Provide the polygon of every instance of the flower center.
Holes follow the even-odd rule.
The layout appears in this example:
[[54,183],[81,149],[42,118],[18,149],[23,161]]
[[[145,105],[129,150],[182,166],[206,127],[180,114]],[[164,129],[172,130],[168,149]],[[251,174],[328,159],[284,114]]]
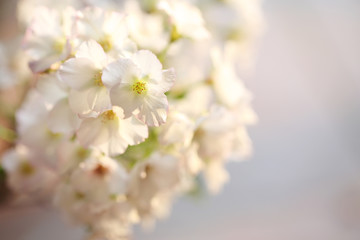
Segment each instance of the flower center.
[[93,78],[95,83],[95,85],[100,87],[104,86],[103,82],[102,81],[102,71],[98,71],[100,72],[95,73]]
[[27,162],[22,162],[19,167],[19,169],[20,173],[24,176],[28,176],[32,175],[35,171],[34,167],[30,164]]
[[64,38],[58,38],[58,40],[57,38],[53,44],[53,47],[56,53],[61,54],[63,51],[66,43],[66,39]]
[[132,86],[132,91],[140,95],[146,92],[147,90],[147,86],[145,85],[147,85],[146,81],[142,80],[137,80]]
[[103,113],[102,113],[101,117],[102,116],[103,121],[110,121],[115,120],[117,116],[115,112],[113,110],[109,110],[107,111]]
[[109,52],[113,47],[113,45],[112,40],[110,36],[105,36],[105,37],[99,40],[99,43],[102,47],[105,52]]
[[100,177],[104,177],[109,171],[109,169],[103,165],[99,163],[94,169],[93,172],[94,174]]

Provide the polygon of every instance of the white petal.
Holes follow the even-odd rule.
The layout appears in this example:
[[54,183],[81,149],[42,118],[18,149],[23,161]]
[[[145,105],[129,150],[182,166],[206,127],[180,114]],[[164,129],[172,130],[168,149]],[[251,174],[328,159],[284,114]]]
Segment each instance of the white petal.
[[48,69],[54,63],[58,61],[59,61],[59,56],[55,54],[51,55],[49,55],[40,59],[41,60],[34,60],[29,62],[29,66],[32,71],[32,72],[37,73],[42,72]]
[[176,74],[175,76],[175,71],[172,67],[171,69],[163,70],[162,73],[162,77],[160,82],[157,82],[153,84],[152,81],[149,81],[149,85],[148,83],[149,88],[154,88],[159,92],[164,93],[170,90],[174,84],[175,82]]
[[44,75],[40,75],[40,76],[37,83],[36,88],[47,103],[51,104],[55,104],[57,102],[61,99],[67,96],[66,88],[63,87],[61,83],[56,76],[56,74],[42,74]]
[[90,118],[83,120],[77,133],[77,137],[81,145],[85,147],[101,145],[107,142],[109,138],[109,132],[105,125],[103,124],[101,116],[97,118]]
[[95,117],[99,114],[95,112],[93,112],[88,103],[88,97],[87,99],[90,90],[86,90],[82,91],[71,90],[68,97],[69,101],[70,108],[81,117]]
[[158,126],[165,123],[166,121],[167,114],[168,108],[168,103],[167,98],[165,94],[161,93],[162,94],[148,94],[145,99],[144,97],[144,102],[142,106],[141,105],[140,110],[137,116],[140,120],[144,122],[149,126]]
[[104,51],[100,44],[93,40],[89,40],[81,44],[76,54],[76,58],[85,58],[90,59],[94,63],[97,68],[101,69],[108,63],[107,56]]
[[137,66],[141,69],[141,73],[145,76],[148,75],[153,79],[160,81],[162,77],[162,65],[155,55],[150,51],[146,50],[141,50],[139,51],[133,55],[132,59]]
[[91,88],[90,88],[88,92],[87,99],[90,109],[96,112],[103,112],[103,111],[111,109],[111,105],[110,98],[108,90],[104,87],[103,86],[99,87],[100,86],[95,86]]
[[128,144],[133,145],[139,144],[139,143],[144,141],[148,136],[148,127],[137,119],[133,117],[131,117],[120,121],[119,128],[119,133],[121,136]]
[[113,135],[108,143],[105,144],[99,147],[102,151],[110,156],[115,156],[124,153],[128,146],[128,143],[125,141],[120,137],[118,132],[114,133],[113,134]]
[[115,106],[119,106],[124,110],[125,118],[129,117],[135,109],[139,107],[141,103],[140,100],[142,99],[137,98],[131,89],[131,86],[127,84],[121,84],[111,89],[110,93],[111,103]]
[[103,84],[109,88],[110,88],[120,83],[130,83],[134,76],[139,76],[140,74],[139,70],[136,66],[130,59],[122,58],[106,66],[103,71],[102,78]]
[[95,84],[93,79],[95,74],[99,71],[91,60],[84,58],[73,58],[66,61],[60,68],[59,72],[59,76],[63,82],[72,88],[77,90],[81,90]]
[[80,122],[80,121],[76,114],[70,109],[69,104],[67,98],[66,98],[59,101],[50,112],[48,118],[48,126],[51,131],[56,133],[73,134],[78,127]]

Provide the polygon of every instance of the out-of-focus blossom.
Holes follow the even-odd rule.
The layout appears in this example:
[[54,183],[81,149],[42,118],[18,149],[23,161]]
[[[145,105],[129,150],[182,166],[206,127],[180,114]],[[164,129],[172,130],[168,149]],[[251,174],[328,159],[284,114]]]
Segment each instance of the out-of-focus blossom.
[[90,40],[94,40],[98,42],[102,47],[104,51],[111,54],[116,57],[119,56],[126,56],[130,54],[136,50],[136,45],[128,37],[128,31],[127,26],[125,20],[125,16],[117,12],[111,11],[106,11],[100,8],[93,7],[89,7],[82,11],[79,11],[77,15],[76,28],[76,34],[77,38],[83,41]]
[[33,194],[41,196],[47,195],[55,183],[56,177],[55,172],[52,171],[39,163],[36,158],[37,156],[32,153],[28,148],[22,145],[18,145],[17,147],[6,152],[3,156],[2,165],[8,174],[7,182],[10,187],[19,194]]
[[71,42],[72,34],[72,23],[71,18],[75,17],[73,9],[69,8],[65,12],[60,13],[54,10],[43,7],[38,9],[38,10],[27,30],[24,38],[23,47],[27,53],[30,59],[29,64],[30,69],[35,73],[42,72],[50,68],[53,64],[66,59],[70,55],[72,48]]

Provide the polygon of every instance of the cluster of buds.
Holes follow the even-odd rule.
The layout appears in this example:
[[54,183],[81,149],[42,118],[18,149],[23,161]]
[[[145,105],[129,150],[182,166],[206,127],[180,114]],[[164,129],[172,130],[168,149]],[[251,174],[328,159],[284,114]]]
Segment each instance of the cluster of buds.
[[89,239],[102,239],[111,240],[128,239],[131,234],[131,225],[138,223],[151,223],[158,218],[166,216],[174,197],[195,190],[201,180],[211,193],[217,193],[229,177],[225,167],[227,161],[247,158],[251,151],[251,142],[247,133],[247,126],[257,121],[251,106],[251,95],[240,79],[240,74],[249,69],[254,43],[261,30],[261,18],[259,2],[255,0],[231,0],[223,1],[187,0],[68,0],[64,1],[22,0],[18,6],[18,21],[24,29],[22,44],[23,54],[32,74],[22,67],[10,67],[10,58],[0,47],[1,70],[3,74],[0,87],[3,89],[24,79],[31,79],[25,98],[15,115],[17,136],[14,147],[6,152],[1,163],[7,174],[7,184],[17,195],[51,200],[69,220],[89,229]]

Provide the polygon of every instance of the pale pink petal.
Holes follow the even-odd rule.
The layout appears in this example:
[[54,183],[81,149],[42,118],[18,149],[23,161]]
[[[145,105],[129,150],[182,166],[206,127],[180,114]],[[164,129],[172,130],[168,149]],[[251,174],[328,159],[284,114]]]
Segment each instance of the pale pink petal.
[[174,84],[176,79],[175,69],[174,68],[170,68],[162,71],[162,80],[160,84],[159,83],[159,88],[161,88],[163,92],[165,92],[169,91]]
[[80,123],[80,120],[76,114],[70,109],[69,104],[67,98],[64,98],[58,102],[50,112],[48,118],[48,126],[51,131],[55,133],[62,133],[70,135],[73,134],[78,127]]
[[97,68],[102,69],[108,62],[107,56],[104,51],[100,44],[93,40],[89,40],[81,44],[76,54],[76,58],[85,58],[90,59],[94,63]]
[[89,89],[87,97],[88,104],[91,110],[98,112],[103,112],[103,111],[111,109],[111,105],[109,93],[106,87],[102,86],[94,86]]
[[40,75],[40,76],[37,83],[36,88],[47,103],[53,104],[57,102],[61,99],[67,96],[67,94],[66,89],[58,79],[55,74],[43,74],[45,75]]
[[103,124],[101,116],[97,118],[90,118],[84,119],[80,126],[78,131],[77,132],[77,137],[81,145],[87,148],[87,147],[100,145],[106,143],[108,140],[110,135],[106,125]]
[[57,55],[53,54],[55,55],[50,55],[42,58],[39,60],[34,60],[29,62],[29,67],[32,71],[33,73],[37,73],[42,72],[48,69],[54,63],[58,61],[59,61],[59,59],[58,55]]
[[120,106],[124,111],[125,118],[128,118],[132,113],[135,109],[139,107],[141,103],[141,99],[134,94],[131,89],[131,86],[127,84],[121,84],[111,89],[110,93],[111,103],[115,106]]
[[108,127],[109,134],[109,138],[107,142],[99,146],[98,148],[110,156],[115,156],[124,153],[127,148],[129,144],[121,137],[119,131],[118,132],[119,125],[117,121],[116,124],[111,124]]
[[144,102],[142,106],[140,107],[138,115],[137,114],[138,119],[144,122],[149,126],[158,126],[165,123],[166,121],[167,114],[168,108],[168,103],[166,95],[162,93],[157,93],[159,94],[149,94],[144,98]]
[[110,88],[120,83],[131,83],[134,76],[138,76],[140,75],[140,71],[139,70],[134,63],[130,60],[125,58],[122,58],[106,66],[103,71],[102,78],[103,84],[109,88]]
[[89,91],[89,90],[80,91],[72,90],[71,90],[68,97],[69,101],[70,108],[81,117],[95,117],[99,114],[95,112],[93,112],[88,103],[88,99],[87,98]]
[[59,72],[59,76],[62,81],[72,88],[76,90],[81,90],[90,86],[94,84],[95,80],[93,80],[95,74],[99,71],[91,60],[84,58],[73,58],[68,60],[63,64],[61,66]]
[[150,51],[146,50],[141,50],[139,51],[133,55],[132,59],[136,65],[140,68],[143,75],[145,76],[147,75],[152,79],[157,80],[155,81],[160,81],[162,77],[162,65],[155,55]]
[[152,81],[152,79],[149,80],[148,84],[148,88],[150,89],[154,89],[158,92],[164,93],[170,90],[172,87],[174,85],[176,76],[175,75],[175,71],[172,67],[171,69],[163,70],[162,72],[162,76],[161,81],[155,82],[157,81]]
[[110,156],[115,156],[124,153],[128,146],[128,142],[127,144],[124,140],[117,136],[113,136],[110,140],[110,141],[106,143],[101,145],[98,147],[101,151]]
[[130,145],[135,145],[140,143],[144,141],[148,136],[148,127],[143,123],[134,117],[130,117],[121,121],[119,127],[119,133],[124,140]]

